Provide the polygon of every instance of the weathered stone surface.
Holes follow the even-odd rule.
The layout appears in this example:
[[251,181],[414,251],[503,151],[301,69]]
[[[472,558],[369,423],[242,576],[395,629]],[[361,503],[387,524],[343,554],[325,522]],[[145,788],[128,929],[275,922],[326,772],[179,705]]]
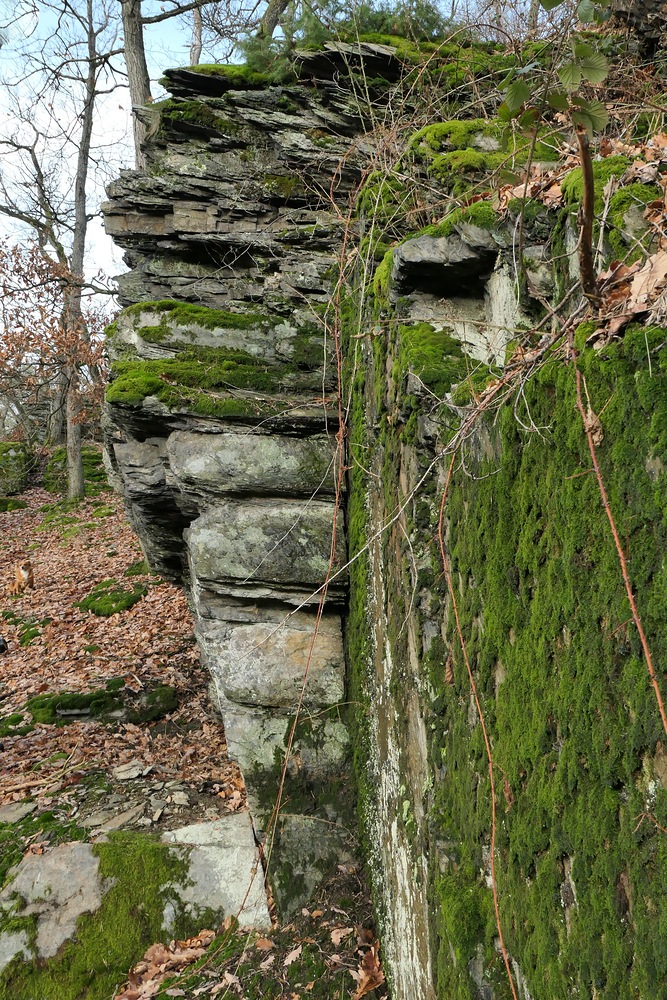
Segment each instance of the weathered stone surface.
[[4,806],[0,807],[0,823],[14,823],[18,822],[37,808],[36,802],[18,802],[8,804]]
[[216,622],[199,622],[197,633],[204,662],[208,665],[215,683],[226,699],[241,704],[295,710],[304,682],[307,677],[304,701],[306,708],[320,708],[342,702],[344,697],[344,662],[341,623],[337,616],[327,616],[321,620],[315,637],[315,615],[295,614],[284,624],[265,623],[244,625]]
[[[163,393],[153,382],[149,394],[127,392],[107,408],[107,445],[113,472],[152,567],[187,586],[202,652],[213,679],[231,753],[242,763],[251,804],[276,793],[275,769],[282,756],[308,663],[309,680],[289,774],[308,784],[302,806],[330,820],[335,813],[326,783],[347,771],[348,735],[335,707],[346,700],[341,624],[337,613],[346,598],[344,515],[333,503],[339,483],[337,378],[330,314],[341,245],[349,236],[346,205],[355,192],[371,151],[362,105],[340,77],[363,63],[369,75],[396,79],[401,65],[392,46],[331,44],[319,57],[303,54],[304,79],[290,86],[231,88],[228,79],[187,69],[168,72],[167,83],[176,98],[188,98],[188,113],[179,121],[177,100],[169,103],[169,114],[161,121],[159,105],[141,112],[149,127],[146,172],[126,171],[111,185],[104,209],[107,229],[124,250],[130,271],[119,279],[122,303],[145,305],[120,315],[109,343],[111,359],[150,364],[159,377],[159,362],[200,366],[204,375],[217,356],[231,365],[212,391]],[[332,568],[318,639],[310,656],[314,614],[294,610],[303,604],[317,606]],[[235,384],[232,371],[237,361],[268,377]],[[334,561],[330,568],[334,519],[337,533]],[[191,110],[195,101],[201,101],[201,122]],[[173,309],[171,302],[199,308]]]
[[27,959],[30,954],[29,939],[26,931],[20,931],[16,932],[9,931],[0,933],[0,972],[17,956],[22,954]]
[[[286,743],[295,716],[267,710],[248,707],[227,701],[214,687],[212,694],[223,716],[229,754],[250,777],[248,793],[252,796],[253,783],[252,776],[264,771],[271,771],[277,760],[284,758]],[[296,739],[288,767],[290,774],[302,773],[310,780],[324,781],[345,767],[349,744],[347,728],[337,717],[320,715],[312,718],[305,714],[303,724],[306,738]]]
[[[186,913],[193,915],[211,909],[221,914],[236,916],[241,927],[268,928],[271,924],[264,885],[264,875],[253,833],[251,820],[248,813],[235,813],[213,822],[196,824],[164,833],[163,842],[187,847],[189,855],[188,884],[179,888],[178,895]],[[175,915],[172,905],[165,907],[164,925],[167,930],[172,926]]]
[[494,268],[499,248],[491,233],[478,227],[470,227],[466,239],[457,234],[445,237],[420,236],[406,241],[394,250],[392,277],[395,295],[399,296],[416,290],[429,292],[441,297],[475,295],[483,294],[483,286]]
[[208,489],[216,493],[283,494],[293,497],[335,493],[334,465],[335,449],[334,442],[323,434],[299,438],[276,435],[239,433],[231,431],[218,435],[202,435],[184,431],[176,431],[167,439],[167,454],[170,470],[182,485]]
[[[289,915],[296,912],[313,898],[314,889],[336,870],[337,865],[354,864],[354,836],[345,828],[317,818],[282,813],[278,822],[278,844],[283,861],[277,870],[272,887],[281,911]],[[295,868],[289,861],[293,858],[299,858],[299,865]]]
[[[239,596],[272,598],[296,604],[319,601],[318,590],[326,578],[330,560],[335,508],[333,504],[321,501],[299,502],[261,498],[251,502],[221,501],[209,512],[201,515],[185,533],[193,576],[217,592]],[[344,544],[339,532],[337,552],[332,571],[337,572],[344,563]],[[330,587],[329,596],[333,600],[344,595],[344,584],[339,577]]]
[[[11,909],[17,896],[25,903],[20,909],[21,916],[37,915],[36,948],[39,958],[53,957],[62,944],[74,935],[77,922],[82,915],[96,911],[101,904],[104,888],[98,874],[99,862],[90,845],[79,843],[65,843],[42,855],[27,855],[10,873],[11,880],[0,892],[0,909]],[[0,935],[3,949],[9,947]]]

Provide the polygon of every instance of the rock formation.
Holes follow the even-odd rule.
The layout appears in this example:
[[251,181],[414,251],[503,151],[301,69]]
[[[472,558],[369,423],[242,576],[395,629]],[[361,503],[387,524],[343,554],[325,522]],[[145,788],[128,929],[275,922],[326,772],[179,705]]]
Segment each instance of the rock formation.
[[[241,763],[258,831],[271,819],[288,747],[290,751],[279,828],[283,856],[291,854],[288,873],[276,866],[274,881],[280,904],[297,905],[322,867],[347,855],[349,832],[343,823],[351,794],[347,729],[344,720],[346,689],[341,623],[347,588],[339,422],[331,297],[351,199],[370,151],[353,88],[340,86],[336,76],[361,50],[343,47],[305,57],[301,84],[258,88],[224,66],[167,72],[166,84],[175,97],[152,107],[146,173],[129,171],[111,185],[104,209],[107,230],[125,250],[130,271],[118,279],[124,311],[108,337],[115,377],[108,396],[107,435],[109,459],[152,567],[187,586],[203,657],[211,672],[213,699],[223,716],[230,755]],[[363,45],[363,56],[391,69],[393,50]]]

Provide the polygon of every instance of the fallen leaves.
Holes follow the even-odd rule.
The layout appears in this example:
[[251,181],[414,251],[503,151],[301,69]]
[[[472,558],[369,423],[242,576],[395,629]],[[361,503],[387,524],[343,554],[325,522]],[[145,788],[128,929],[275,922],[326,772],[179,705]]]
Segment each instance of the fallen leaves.
[[[202,957],[215,936],[212,930],[201,930],[197,936],[183,941],[173,941],[167,946],[159,943],[151,945],[146,951],[142,961],[133,968],[128,977],[128,983],[116,997],[116,1000],[141,1000],[154,996],[161,991],[161,984],[168,975],[181,971]],[[167,996],[184,996],[185,992],[177,988],[165,991]]]
[[[180,705],[158,724],[141,725],[119,722],[115,727],[81,717],[61,728],[39,724],[28,734],[2,737],[3,773],[0,782],[0,803],[21,801],[29,792],[42,809],[61,802],[69,810],[76,804],[66,798],[89,772],[100,769],[124,787],[149,775],[152,781],[180,779],[200,788],[219,807],[231,813],[245,806],[245,789],[237,766],[228,761],[222,725],[211,717],[207,691],[208,676],[201,666],[185,595],[180,588],[148,575],[143,578],[149,586],[148,595],[134,607],[105,620],[74,606],[101,580],[112,577],[122,581],[125,570],[143,556],[139,544],[124,515],[120,497],[104,494],[105,517],[94,517],[96,500],[85,500],[66,516],[76,521],[77,530],[63,538],[62,525],[52,519],[55,496],[37,488],[21,494],[27,508],[0,515],[0,593],[10,568],[28,549],[35,569],[36,588],[16,598],[0,598],[0,610],[9,607],[17,618],[52,619],[28,646],[19,646],[19,625],[2,620],[0,633],[10,646],[2,658],[0,709],[3,716],[20,711],[30,697],[49,692],[86,692],[104,687],[109,680],[121,681],[129,692],[139,693],[163,683],[172,686]],[[148,825],[165,818],[158,808],[145,818]]]
[[385,979],[379,956],[379,942],[374,939],[364,954],[358,969],[349,971],[357,985],[354,995],[353,1000],[359,1000],[382,985]]

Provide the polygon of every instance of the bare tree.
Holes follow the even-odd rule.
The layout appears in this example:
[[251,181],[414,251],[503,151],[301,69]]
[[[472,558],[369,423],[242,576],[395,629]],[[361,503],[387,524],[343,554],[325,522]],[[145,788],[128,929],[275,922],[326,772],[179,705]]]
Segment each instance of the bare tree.
[[[93,153],[93,136],[97,102],[117,86],[113,60],[122,50],[108,9],[92,0],[55,0],[40,5],[40,14],[56,21],[58,33],[50,33],[40,42],[35,36],[20,55],[21,68],[9,87],[13,113],[11,130],[0,139],[0,147],[5,153],[0,179],[0,214],[32,230],[39,248],[57,266],[60,289],[60,324],[65,342],[81,344],[81,356],[87,353],[91,339],[82,302],[85,293],[105,290],[84,277],[84,261],[90,216],[87,203],[87,189]],[[68,462],[69,496],[82,496],[84,491],[81,452],[80,390],[81,366],[75,351],[68,350],[59,368],[59,391],[54,398],[54,426],[65,416]]]

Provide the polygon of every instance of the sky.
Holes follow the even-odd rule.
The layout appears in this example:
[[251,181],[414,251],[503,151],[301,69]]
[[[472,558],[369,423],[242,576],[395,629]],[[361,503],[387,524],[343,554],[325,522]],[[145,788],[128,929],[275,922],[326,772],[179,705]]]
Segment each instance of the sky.
[[[5,25],[0,53],[0,97],[0,139],[19,134],[29,136],[31,131],[19,123],[20,115],[26,115],[44,131],[53,131],[53,121],[66,130],[76,121],[76,105],[63,94],[55,98],[46,96],[35,105],[36,77],[20,82],[28,62],[27,55],[45,45],[52,50],[66,41],[66,32],[53,10],[40,0],[33,6],[18,7],[24,0],[0,0],[0,23]],[[132,130],[129,95],[126,86],[118,86],[112,92],[99,98],[93,140],[94,149],[87,195],[90,214],[97,213],[105,195],[105,186],[123,169],[133,166]],[[157,82],[166,68],[188,65],[191,36],[190,14],[145,28],[145,43],[154,100],[166,95]],[[121,253],[105,233],[101,218],[97,214],[89,223],[86,257],[86,271],[88,278],[101,269],[109,276],[126,270]],[[41,155],[49,162],[64,200],[72,188],[72,166],[76,156],[76,144],[71,142],[61,163],[54,160],[47,142]],[[21,179],[18,165],[0,146],[0,173],[19,196]],[[25,238],[26,228],[13,220],[0,215],[0,236],[13,242]],[[113,26],[120,18],[118,0],[109,0],[113,19],[106,35],[109,44],[116,48],[122,45],[122,28]],[[143,13],[157,13],[165,6],[146,2]],[[116,67],[122,68],[122,56],[114,60]],[[75,8],[82,4],[82,0],[73,0]]]

